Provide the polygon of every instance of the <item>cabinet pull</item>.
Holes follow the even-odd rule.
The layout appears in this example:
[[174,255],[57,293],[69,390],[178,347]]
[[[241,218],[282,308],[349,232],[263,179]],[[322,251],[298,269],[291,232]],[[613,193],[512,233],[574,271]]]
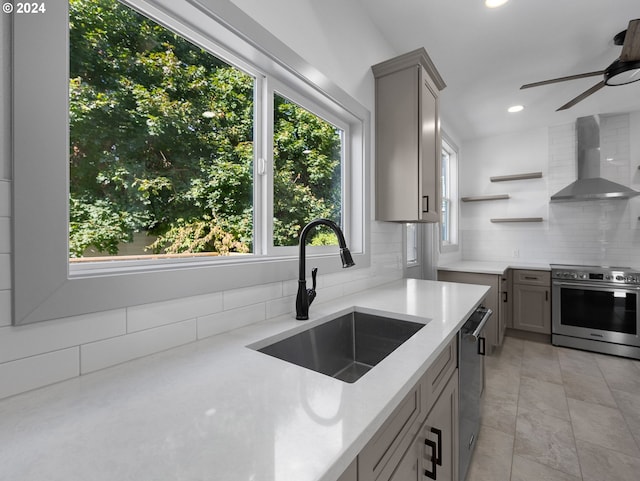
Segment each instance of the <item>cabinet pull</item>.
[[537,277],[533,276],[524,276],[523,275],[524,279],[529,280],[540,280]]
[[424,213],[428,213],[429,211],[429,196],[423,196],[423,208],[422,212]]
[[436,461],[437,465],[442,466],[442,430],[433,427],[429,430],[433,433],[436,434],[437,438],[436,445],[437,443],[437,454]]
[[545,290],[545,301],[548,301],[549,299],[549,291],[547,290]]
[[478,354],[484,356],[486,355],[486,338],[483,337],[479,337],[478,340]]
[[431,447],[431,472],[425,468],[424,475],[431,479],[436,479],[437,475],[436,468],[437,470],[436,457],[436,443],[428,439],[425,439],[425,445]]
[[504,291],[502,292],[503,296],[503,301],[504,303],[508,302],[508,292],[506,291]]

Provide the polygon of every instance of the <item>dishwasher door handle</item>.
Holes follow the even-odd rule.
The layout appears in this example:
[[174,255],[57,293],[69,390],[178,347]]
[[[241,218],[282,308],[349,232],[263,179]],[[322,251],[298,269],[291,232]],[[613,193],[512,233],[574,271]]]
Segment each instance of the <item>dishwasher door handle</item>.
[[486,323],[492,314],[494,312],[489,308],[487,308],[487,311],[480,322],[479,323],[477,327],[471,335],[476,339],[478,339]]

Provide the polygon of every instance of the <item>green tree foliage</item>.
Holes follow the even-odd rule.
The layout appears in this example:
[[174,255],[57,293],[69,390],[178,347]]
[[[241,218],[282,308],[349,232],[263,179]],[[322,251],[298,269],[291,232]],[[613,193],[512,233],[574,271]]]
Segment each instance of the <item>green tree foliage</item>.
[[[254,78],[113,0],[70,0],[70,256],[79,257],[90,247],[116,255],[120,244],[131,241],[135,232],[146,232],[158,238],[150,247],[154,252],[216,252],[222,254],[253,251],[253,186]],[[331,125],[285,99],[277,98],[275,143],[277,169],[275,176],[274,237],[278,246],[295,244],[301,226],[318,215],[340,221],[340,134]]]

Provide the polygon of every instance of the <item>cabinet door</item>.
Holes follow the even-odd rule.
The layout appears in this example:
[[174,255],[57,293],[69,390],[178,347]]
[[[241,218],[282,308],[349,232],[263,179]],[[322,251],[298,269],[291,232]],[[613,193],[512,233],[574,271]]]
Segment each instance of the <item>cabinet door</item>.
[[441,209],[440,189],[441,161],[441,145],[439,128],[437,95],[434,87],[430,85],[426,71],[422,70],[421,113],[421,133],[419,175],[421,186],[420,192],[421,212],[421,220],[429,222],[439,222],[439,213]]
[[[422,447],[422,466],[423,480],[432,479],[439,481],[458,481],[458,451],[459,447],[458,428],[458,372],[457,369],[427,417],[417,441]],[[436,455],[436,460],[431,456]]]
[[421,455],[420,450],[420,444],[416,441],[411,445],[394,471],[387,481],[425,481],[425,477],[423,476]]
[[545,286],[522,284],[514,284],[513,307],[513,322],[514,328],[544,334],[551,334],[550,288]]

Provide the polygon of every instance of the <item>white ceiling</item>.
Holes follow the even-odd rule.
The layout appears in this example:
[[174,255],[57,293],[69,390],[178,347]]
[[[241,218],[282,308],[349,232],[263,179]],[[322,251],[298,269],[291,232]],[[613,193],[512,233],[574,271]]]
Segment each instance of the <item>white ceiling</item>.
[[[605,87],[577,105],[563,112],[554,111],[559,107],[600,81],[602,77],[592,77],[523,90],[519,89],[522,84],[581,73],[603,70],[620,55],[621,47],[613,44],[613,36],[627,27],[629,20],[640,17],[640,0],[512,0],[498,9],[486,9],[483,0],[360,0],[363,7],[388,41],[400,54],[421,47],[425,48],[447,85],[441,96],[441,110],[444,121],[461,140],[488,136],[513,131],[572,122],[575,118],[586,115],[640,110],[640,82],[620,87]],[[506,108],[515,104],[523,104],[526,110],[517,114],[508,114]]]

